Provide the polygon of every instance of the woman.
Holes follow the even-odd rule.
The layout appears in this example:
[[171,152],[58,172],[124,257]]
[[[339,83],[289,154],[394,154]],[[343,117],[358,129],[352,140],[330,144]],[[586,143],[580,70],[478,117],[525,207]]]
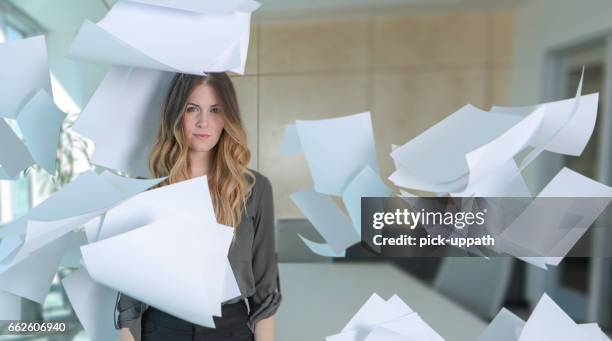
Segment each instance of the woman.
[[119,313],[116,326],[120,331],[120,340],[134,340],[130,330],[140,318],[142,341],[167,340],[237,340],[274,341],[275,313],[281,301],[281,297],[274,243],[274,222],[271,184],[266,177],[246,167],[250,160],[250,155],[233,84],[225,73],[210,73],[205,76],[178,74],[172,80],[162,111],[162,119],[156,142],[150,155],[149,166],[154,177],[169,176],[160,186],[174,183],[206,174],[217,221],[222,224],[234,227],[234,237],[228,255],[241,295],[222,304],[222,317],[214,317],[216,329],[193,324],[168,314],[125,295],[119,293],[116,309]]

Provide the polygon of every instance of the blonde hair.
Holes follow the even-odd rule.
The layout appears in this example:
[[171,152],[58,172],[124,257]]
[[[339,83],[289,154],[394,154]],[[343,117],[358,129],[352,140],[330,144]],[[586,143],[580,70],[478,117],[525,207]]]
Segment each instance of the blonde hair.
[[182,122],[187,99],[195,87],[201,84],[205,84],[211,86],[218,96],[224,120],[224,127],[218,142],[212,150],[212,162],[207,175],[210,192],[218,223],[236,228],[241,222],[242,210],[246,208],[246,202],[255,183],[255,176],[252,171],[247,168],[251,155],[247,145],[247,137],[242,122],[239,108],[234,87],[229,77],[224,73],[209,73],[204,76],[177,74],[172,80],[162,110],[161,122],[156,141],[149,156],[149,169],[154,177],[169,176],[158,187],[189,179],[191,175],[188,154],[189,147],[188,140],[184,134]]

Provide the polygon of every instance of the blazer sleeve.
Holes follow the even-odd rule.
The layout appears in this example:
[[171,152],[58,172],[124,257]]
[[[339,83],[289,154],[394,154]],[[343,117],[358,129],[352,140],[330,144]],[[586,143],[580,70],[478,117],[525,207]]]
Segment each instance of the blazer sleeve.
[[271,316],[276,312],[280,304],[282,298],[281,294],[276,252],[275,245],[275,224],[273,200],[271,182],[263,176],[259,179],[261,182],[259,202],[254,221],[254,236],[252,252],[252,265],[255,283],[255,293],[248,298],[250,311],[248,324],[253,332],[256,322]]
[[148,305],[118,291],[115,309],[115,313],[119,312],[115,322],[115,328],[120,329],[124,327],[131,327],[133,323],[137,321],[148,307]]

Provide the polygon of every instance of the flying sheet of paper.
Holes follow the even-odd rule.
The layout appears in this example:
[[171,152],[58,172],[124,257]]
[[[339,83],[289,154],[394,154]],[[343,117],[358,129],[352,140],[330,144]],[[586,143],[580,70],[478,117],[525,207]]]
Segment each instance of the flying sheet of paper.
[[138,2],[146,4],[160,6],[205,14],[216,13],[229,13],[237,11],[252,12],[260,6],[258,2],[250,0],[225,0],[221,2],[216,0],[130,0],[128,1]]
[[0,152],[0,164],[2,167],[2,179],[14,179],[21,171],[35,163],[26,146],[19,138],[5,120],[0,117],[0,144],[3,148]]
[[342,193],[343,202],[351,218],[353,225],[357,234],[361,237],[361,197],[388,197],[392,192],[380,178],[377,173],[372,170],[370,166],[365,166],[350,182]]
[[70,232],[81,226],[103,213],[105,209],[104,209],[78,216],[52,221],[47,221],[29,220],[27,223],[25,240],[22,246],[10,263],[15,264],[23,260],[36,250],[50,243],[55,241]]
[[514,341],[518,340],[520,334],[526,322],[505,308],[502,308],[479,337],[477,341],[495,341],[499,340]]
[[582,324],[578,324],[575,328],[578,330],[578,334],[581,335],[582,340],[589,340],[598,341],[602,340],[605,341],[609,341],[609,339],[605,333],[600,328],[597,323],[586,323]]
[[[487,144],[467,153],[465,156],[469,171],[469,177],[467,185],[463,192],[467,194],[476,190],[470,187],[478,186],[478,182],[491,182],[483,179],[490,177],[497,170],[503,171],[515,165],[514,156],[531,144],[535,146],[535,138],[544,118],[546,111],[546,107],[540,107],[526,117],[515,125]],[[510,173],[505,175],[505,178],[498,178],[502,181],[509,182],[515,181],[514,177],[518,172],[518,167],[513,167],[517,169]]]
[[316,192],[311,188],[305,188],[290,195],[291,199],[329,245],[335,254],[340,254],[348,247],[356,243],[361,239],[355,231],[348,217],[343,213],[330,196]]
[[310,121],[296,120],[296,126],[300,142],[311,174],[315,185],[315,190],[320,193],[340,196],[352,178],[358,174],[368,164],[378,175],[379,171],[370,112],[356,114],[337,118]]
[[[101,284],[117,290],[166,312],[191,322],[210,327],[214,326],[213,315],[221,316],[221,302],[225,289],[226,261],[233,234],[232,228],[216,224],[209,224],[206,220],[192,215],[191,220],[181,215],[168,220],[161,220],[116,236],[83,246],[81,248],[85,265],[92,278]],[[155,286],[148,285],[152,279],[156,282]]]
[[[488,113],[468,105],[450,116],[391,153],[398,169],[389,177],[397,186],[433,192],[459,192],[463,196],[474,195],[472,188],[480,181],[485,181],[495,170],[508,164],[517,153],[529,146],[535,147],[521,162],[512,176],[506,182],[521,181],[514,178],[544,150],[570,155],[580,155],[593,132],[597,112],[598,94],[581,96],[582,77],[575,98],[528,107],[505,108],[501,107],[494,107]],[[454,143],[450,146],[441,146],[439,142],[450,138]]]
[[224,279],[223,292],[221,298],[221,303],[237,297],[241,295],[240,290],[230,263],[229,259],[226,256],[225,263],[226,263],[225,268],[225,275]]
[[99,240],[102,226],[105,218],[105,213],[91,220],[84,225],[84,230],[86,234],[88,244]]
[[43,89],[39,90],[21,110],[17,119],[19,127],[23,135],[25,143],[34,160],[51,175],[55,175],[56,151],[58,146],[61,127],[66,115],[58,109],[54,102],[52,97]]
[[393,339],[404,340],[432,340],[439,341],[443,339],[421,319],[419,315],[415,312],[396,295],[386,301],[376,294],[373,294],[346,325],[339,334],[326,337],[326,341],[360,341],[364,340],[381,341],[387,341],[385,337],[389,337],[393,336]]
[[[57,220],[93,212],[105,208],[110,208],[125,199],[148,188],[153,184],[163,181],[164,178],[153,179],[153,182],[133,179],[133,185],[129,191],[120,189],[110,183],[107,178],[98,175],[91,170],[81,174],[74,180],[67,184],[33,209],[29,215],[29,219],[40,220]],[[109,173],[108,176],[123,178],[123,177]]]
[[98,238],[101,240],[127,232],[137,227],[145,225],[174,216],[191,216],[196,212],[207,225],[216,223],[213,206],[209,190],[206,176],[200,176],[191,179],[145,191],[126,200],[111,209],[106,214]]
[[585,340],[578,333],[577,325],[547,294],[543,294],[524,326],[518,340],[523,341],[550,340],[564,341],[577,340]]
[[[236,10],[247,10],[227,13],[211,13],[205,14],[187,9],[197,6],[195,2],[178,4],[182,10],[168,7],[169,1],[119,1],[111,9],[104,18],[96,24],[85,22],[70,48],[70,56],[104,63],[202,75],[207,72],[232,71],[243,74],[245,65],[250,32],[251,11],[255,10],[257,6],[238,6]],[[194,41],[206,41],[206,44],[193,44]],[[190,50],[189,54],[176,52]],[[151,36],[157,37],[152,41]]]
[[12,254],[23,244],[24,240],[21,235],[17,234],[12,234],[0,239],[0,263],[4,263],[4,260]]
[[469,182],[466,188],[461,192],[451,193],[452,196],[457,197],[531,197],[531,194],[522,175],[518,172],[518,168],[514,159],[510,158],[506,163],[500,165],[474,183]]
[[282,155],[291,155],[295,154],[302,153],[302,149],[297,131],[297,128],[295,124],[287,124],[284,131],[283,146]]
[[[468,172],[468,166],[465,159],[465,154],[489,142],[520,121],[521,117],[501,113],[487,112],[470,105],[466,105],[405,144],[392,151],[391,156],[403,169],[410,170],[409,174],[421,183],[409,184],[398,183],[403,187],[429,191],[429,185],[449,183],[465,177]],[[396,183],[394,174],[389,178]]]
[[114,321],[114,314],[110,313],[115,310],[115,303],[117,291],[104,286],[94,281],[83,267],[67,276],[62,280],[62,284],[69,299],[71,305],[87,334],[93,341],[116,340],[118,336],[118,332],[115,328]]
[[413,313],[413,310],[396,295],[392,296],[389,300],[385,300],[374,292],[369,299],[364,304],[356,313],[342,330],[342,332],[352,331],[350,330],[368,329],[372,326],[396,319],[407,314]]
[[60,269],[62,267],[79,268],[83,265],[81,263],[82,255],[81,257],[80,247],[83,245],[88,244],[88,242],[85,231],[81,230],[71,232],[74,236],[71,241],[67,246],[64,253],[59,265]]
[[50,77],[47,58],[47,52],[44,35],[35,36],[35,37],[13,41],[0,44],[0,82],[2,82],[2,95],[0,98],[0,117],[17,118],[19,112],[29,99],[37,93],[40,89],[44,89],[48,94],[52,94]]
[[[103,209],[107,209],[127,198],[151,186],[164,180],[166,178],[151,179],[146,181],[126,178],[108,172],[103,176],[97,174],[93,171],[88,171],[78,175],[75,179],[61,188],[41,203],[33,208],[24,215],[0,228],[0,237],[12,234],[18,234],[26,232],[27,220],[39,220],[44,221],[59,220],[89,213]],[[123,187],[118,187],[115,183],[124,183]]]
[[0,265],[0,290],[2,290],[31,300],[43,304],[46,297],[53,278],[66,248],[70,244],[73,234],[67,234],[52,243],[40,248],[22,261],[12,266]]
[[4,291],[0,291],[0,320],[21,320],[21,297]]
[[416,340],[400,334],[385,328],[379,327],[381,328],[376,328],[363,340],[366,341],[416,341]]
[[133,176],[150,177],[148,161],[150,151],[155,142],[156,135],[160,124],[162,105],[172,74],[160,71],[115,66],[111,68],[73,126],[72,130],[96,143],[91,162],[109,168],[125,172]]
[[[408,339],[428,341],[445,341],[442,337],[426,323],[422,319],[417,313],[411,313],[399,319],[383,323],[376,326],[376,329],[382,328],[399,335],[401,335]],[[371,338],[372,341],[387,341],[384,339],[377,339]]]
[[[612,188],[595,181],[565,167],[545,186],[534,201],[515,222],[502,232],[501,237],[547,258],[543,258],[544,264],[557,265],[571,249],[610,203],[612,199]],[[590,200],[567,200],[563,202],[567,205],[563,210],[564,214],[551,217],[547,215],[545,224],[536,222],[542,216],[541,212],[552,211],[556,208],[550,206],[559,204],[546,199],[560,197],[576,198],[583,197]],[[569,214],[580,218],[567,229],[563,222]],[[542,268],[542,259],[536,259],[529,257],[524,260]]]

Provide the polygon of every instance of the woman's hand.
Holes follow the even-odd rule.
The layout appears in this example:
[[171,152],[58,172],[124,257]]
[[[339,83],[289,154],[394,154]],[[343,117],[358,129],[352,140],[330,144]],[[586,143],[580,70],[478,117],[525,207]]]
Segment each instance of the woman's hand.
[[123,328],[121,328],[119,334],[119,341],[135,341],[135,339],[131,332],[129,328],[125,327]]
[[275,315],[271,316],[257,322],[255,326],[255,341],[275,341]]

